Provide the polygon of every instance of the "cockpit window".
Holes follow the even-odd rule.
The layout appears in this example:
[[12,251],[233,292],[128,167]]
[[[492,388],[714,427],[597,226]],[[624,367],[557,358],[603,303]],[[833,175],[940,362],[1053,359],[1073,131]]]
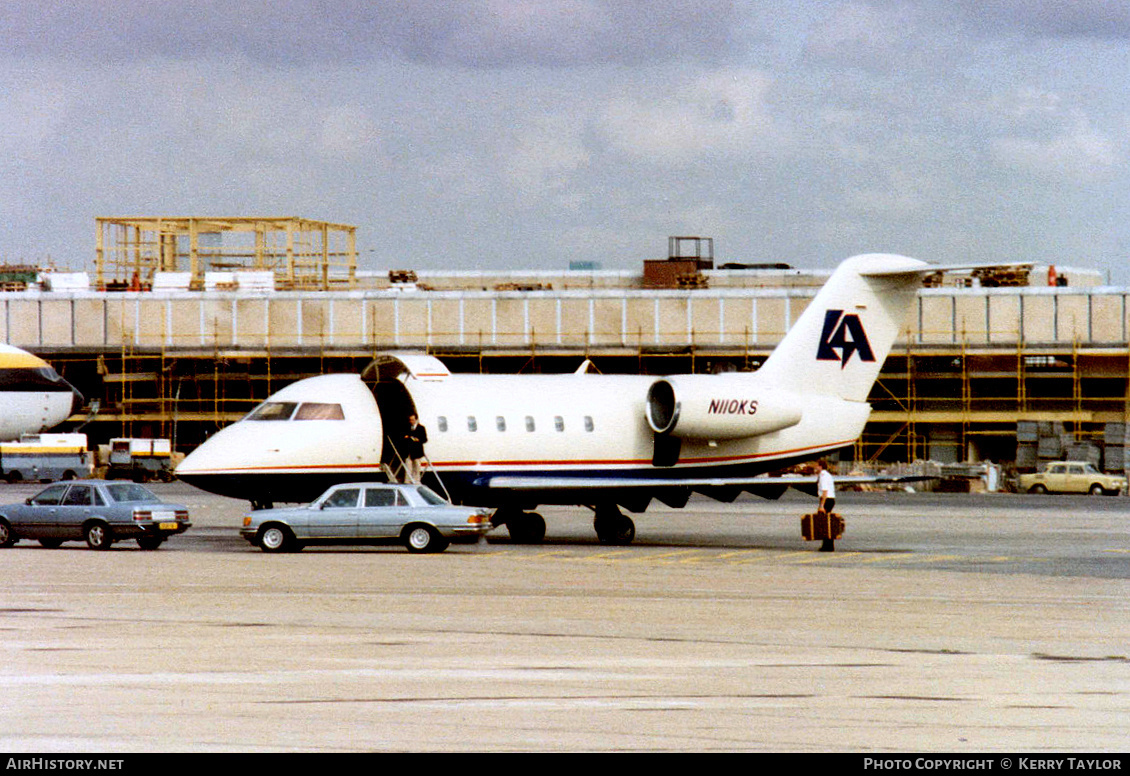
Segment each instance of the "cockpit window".
[[297,405],[295,402],[270,402],[268,401],[261,404],[248,415],[244,420],[267,421],[288,420],[294,412]]
[[341,405],[337,404],[307,402],[300,405],[297,412],[294,416],[294,420],[344,420],[344,414]]

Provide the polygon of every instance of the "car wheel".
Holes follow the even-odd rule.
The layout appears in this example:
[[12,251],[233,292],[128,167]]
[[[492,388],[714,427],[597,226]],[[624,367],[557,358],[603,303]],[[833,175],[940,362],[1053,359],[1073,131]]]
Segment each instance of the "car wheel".
[[104,523],[98,522],[93,522],[86,525],[84,529],[84,535],[86,542],[91,549],[98,550],[107,550],[111,547],[113,540],[112,531],[109,526]]
[[1095,483],[1090,487],[1089,491],[1090,495],[1100,496],[1105,494],[1105,491],[1101,484]]
[[63,541],[62,539],[52,538],[46,538],[38,540],[42,547],[49,549],[57,549],[62,545]]
[[164,537],[145,536],[137,537],[137,542],[141,550],[157,550],[164,541]]
[[18,471],[10,471],[7,476],[7,481],[12,484],[18,483],[22,481],[22,474]]
[[1038,484],[1031,487],[1028,492],[1032,494],[1046,494],[1048,489],[1043,485]]
[[75,472],[71,470],[66,470],[63,474],[61,479],[65,481],[73,480],[77,478],[77,476]]
[[296,551],[302,548],[296,543],[293,533],[286,526],[275,524],[262,527],[259,534],[259,546],[265,552],[274,553]]
[[10,547],[15,544],[16,540],[15,534],[13,533],[9,524],[6,520],[0,519],[0,548],[5,548]]
[[412,553],[432,553],[441,552],[447,547],[448,543],[438,532],[435,528],[425,525],[409,526],[405,531],[403,537],[406,548]]

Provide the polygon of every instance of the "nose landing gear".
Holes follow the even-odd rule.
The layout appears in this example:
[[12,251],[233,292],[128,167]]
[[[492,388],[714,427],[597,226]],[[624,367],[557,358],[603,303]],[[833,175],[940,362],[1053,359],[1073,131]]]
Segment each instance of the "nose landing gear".
[[594,528],[601,544],[623,546],[631,544],[635,535],[635,526],[633,521],[622,513],[616,505],[597,505],[594,509]]
[[527,512],[514,508],[502,508],[497,511],[492,519],[492,524],[496,526],[503,525],[507,527],[512,542],[518,544],[541,544],[545,538],[546,524],[544,518],[536,512]]

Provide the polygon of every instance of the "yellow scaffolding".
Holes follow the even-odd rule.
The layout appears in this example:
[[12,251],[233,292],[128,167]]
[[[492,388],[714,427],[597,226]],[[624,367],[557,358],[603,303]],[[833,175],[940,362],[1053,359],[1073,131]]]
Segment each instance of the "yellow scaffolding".
[[208,271],[273,271],[276,288],[326,290],[333,285],[354,285],[357,279],[356,227],[294,217],[275,218],[127,217],[101,217],[96,219],[96,286],[141,289],[152,283],[157,272],[186,272],[190,274],[190,288],[202,288]]

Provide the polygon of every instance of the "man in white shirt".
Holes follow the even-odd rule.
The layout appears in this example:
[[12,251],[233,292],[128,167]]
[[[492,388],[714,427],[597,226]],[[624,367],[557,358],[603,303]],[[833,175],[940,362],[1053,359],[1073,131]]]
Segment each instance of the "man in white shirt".
[[828,470],[826,461],[822,459],[817,463],[818,476],[817,485],[817,494],[819,498],[819,502],[818,511],[822,511],[828,513],[832,512],[835,504],[835,487],[833,478],[831,474]]

